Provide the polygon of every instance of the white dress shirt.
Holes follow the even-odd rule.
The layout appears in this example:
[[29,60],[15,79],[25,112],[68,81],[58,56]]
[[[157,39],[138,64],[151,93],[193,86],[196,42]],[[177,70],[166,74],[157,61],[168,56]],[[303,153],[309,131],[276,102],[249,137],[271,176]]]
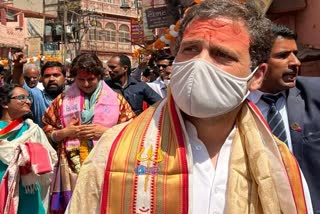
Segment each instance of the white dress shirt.
[[[226,199],[227,185],[232,142],[234,138],[236,130],[236,127],[233,128],[220,150],[217,160],[216,167],[214,167],[210,157],[206,148],[202,141],[198,137],[196,127],[190,122],[185,120],[185,129],[191,148],[193,158],[192,187],[192,214],[225,214]],[[310,192],[304,176],[300,168],[300,172],[308,214],[313,214]]]
[[224,213],[226,201],[226,192],[228,176],[229,161],[230,157],[231,147],[235,132],[236,129],[234,127],[233,129],[227,138],[220,151],[217,160],[216,168],[213,164],[206,148],[202,141],[198,138],[196,129],[191,122],[185,121],[186,128],[191,146],[192,153],[193,159],[193,170],[192,187],[193,191],[192,198],[192,213],[211,214],[215,214]]
[[[277,109],[281,115],[284,123],[285,131],[286,129],[287,141],[288,147],[291,152],[293,151],[292,146],[290,131],[289,123],[287,113],[286,101],[285,97],[286,97],[284,92],[280,92],[284,94],[277,100],[275,104]],[[252,101],[260,110],[265,119],[267,120],[268,110],[269,112],[270,106],[270,105],[265,102],[261,99],[261,96],[265,94],[264,92],[257,90],[258,91],[251,92],[249,96],[248,95],[248,99]]]
[[164,98],[166,97],[166,93],[167,87],[163,80],[159,77],[155,80],[156,81],[146,83],[157,93],[162,97],[160,98]]

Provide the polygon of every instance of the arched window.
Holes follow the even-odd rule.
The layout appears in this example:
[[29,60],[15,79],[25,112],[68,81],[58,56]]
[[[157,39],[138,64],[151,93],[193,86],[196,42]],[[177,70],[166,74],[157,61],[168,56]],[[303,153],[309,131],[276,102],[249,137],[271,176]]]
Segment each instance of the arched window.
[[130,43],[130,36],[129,27],[126,25],[121,25],[119,28],[119,42],[128,43]]
[[110,41],[115,42],[116,40],[116,26],[112,23],[107,23],[105,27],[106,31],[105,30],[106,37],[106,41]]

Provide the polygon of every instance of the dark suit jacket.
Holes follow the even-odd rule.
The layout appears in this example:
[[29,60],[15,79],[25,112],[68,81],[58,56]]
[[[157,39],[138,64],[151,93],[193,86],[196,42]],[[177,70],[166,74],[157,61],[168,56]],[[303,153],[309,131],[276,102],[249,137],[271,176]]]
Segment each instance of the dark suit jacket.
[[299,77],[296,83],[296,87],[288,90],[287,103],[287,107],[290,130],[293,149],[293,153],[298,161],[306,179],[311,195],[314,213],[320,213],[320,77]]

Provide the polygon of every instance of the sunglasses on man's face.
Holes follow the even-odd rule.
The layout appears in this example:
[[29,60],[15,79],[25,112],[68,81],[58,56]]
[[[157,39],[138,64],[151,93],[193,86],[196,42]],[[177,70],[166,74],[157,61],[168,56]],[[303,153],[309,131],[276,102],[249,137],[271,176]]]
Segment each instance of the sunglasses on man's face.
[[171,66],[171,64],[166,65],[168,64],[157,64],[157,67],[160,68],[161,68],[161,67],[165,69],[166,68],[169,66]]
[[27,96],[27,95],[22,94],[20,95],[10,97],[10,99],[16,99],[20,101],[26,101],[27,99],[31,102],[33,102],[33,97],[30,95]]

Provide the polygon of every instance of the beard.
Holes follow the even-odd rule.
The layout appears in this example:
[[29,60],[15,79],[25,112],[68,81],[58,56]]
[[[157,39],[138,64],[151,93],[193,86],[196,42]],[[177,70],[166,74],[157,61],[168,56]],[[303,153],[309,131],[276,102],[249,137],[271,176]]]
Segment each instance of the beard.
[[60,94],[62,93],[64,89],[64,85],[60,86],[55,87],[57,88],[45,88],[46,93],[53,98],[55,98]]

